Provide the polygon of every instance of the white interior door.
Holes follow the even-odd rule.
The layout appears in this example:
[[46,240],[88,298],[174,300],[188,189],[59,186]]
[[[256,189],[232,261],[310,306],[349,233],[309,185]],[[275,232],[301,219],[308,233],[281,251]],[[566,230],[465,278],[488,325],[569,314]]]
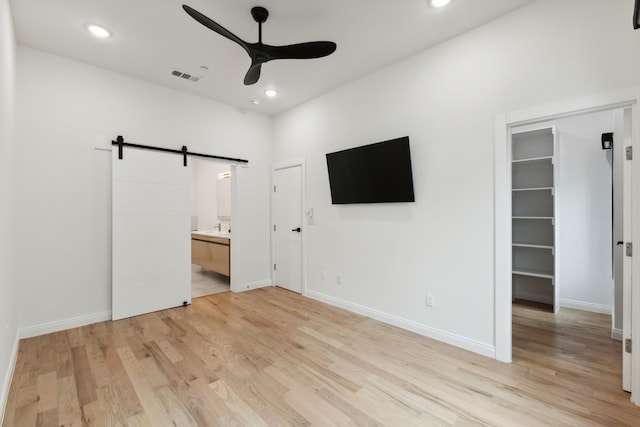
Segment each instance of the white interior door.
[[[632,366],[631,353],[625,351],[625,344],[627,339],[631,340],[632,334],[632,258],[626,255],[622,258],[623,270],[623,339],[622,343],[623,347],[623,389],[627,391],[632,391]],[[622,232],[625,246],[633,240],[632,231],[632,203],[633,199],[632,186],[632,162],[626,160],[622,162],[623,168],[623,228]],[[624,114],[623,126],[624,128],[624,139],[623,150],[632,146],[631,109],[625,109]]]
[[114,148],[112,156],[112,318],[115,320],[190,303],[191,299],[190,242],[190,167],[184,167],[182,157],[174,154],[129,148],[124,147],[123,160],[118,159],[118,150]]
[[273,232],[274,244],[274,285],[299,293],[302,293],[302,251],[301,236],[304,231],[302,227],[302,166],[296,166],[287,168],[274,170],[274,228]]

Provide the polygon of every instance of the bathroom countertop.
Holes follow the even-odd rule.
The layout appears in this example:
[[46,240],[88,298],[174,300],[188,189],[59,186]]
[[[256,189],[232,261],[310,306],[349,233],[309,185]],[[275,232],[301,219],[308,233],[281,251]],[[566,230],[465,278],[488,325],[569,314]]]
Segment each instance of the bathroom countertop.
[[198,230],[196,231],[191,231],[192,236],[193,235],[201,235],[211,237],[215,237],[227,239],[231,239],[231,234],[226,232],[222,232],[215,230]]

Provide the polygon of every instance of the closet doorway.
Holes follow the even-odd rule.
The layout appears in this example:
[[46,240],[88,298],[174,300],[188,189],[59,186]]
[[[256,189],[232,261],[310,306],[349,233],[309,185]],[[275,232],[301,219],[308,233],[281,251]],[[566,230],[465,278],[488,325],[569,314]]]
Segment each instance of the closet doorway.
[[[614,144],[618,149],[618,155],[638,143],[638,129],[631,125],[638,122],[637,90],[630,90],[588,97],[502,115],[496,116],[495,185],[496,216],[495,220],[496,244],[496,359],[506,362],[512,362],[512,299],[524,293],[513,288],[514,267],[521,267],[522,260],[516,260],[514,245],[513,202],[518,196],[514,196],[512,134],[518,131],[553,127],[561,120],[575,120],[597,113],[614,116],[614,125],[606,129],[593,130],[598,150],[602,150],[601,139],[603,133],[613,132],[616,136]],[[613,279],[613,259],[619,256],[611,225],[612,217],[611,181],[601,180],[594,184],[603,188],[608,185],[608,203],[600,203],[607,207],[609,214],[600,214],[600,218],[588,218],[597,224],[597,234],[608,230],[610,236],[599,239],[608,241],[599,246],[599,257],[590,252],[594,245],[563,240],[562,236],[581,224],[580,220],[562,220],[572,209],[593,212],[587,205],[580,205],[580,199],[590,201],[585,188],[576,187],[571,175],[562,176],[563,160],[576,163],[578,168],[589,162],[561,156],[564,149],[573,148],[560,145],[552,155],[560,176],[550,185],[540,187],[552,187],[552,196],[559,199],[552,202],[553,231],[553,242],[539,245],[552,252],[552,258],[543,265],[548,276],[554,281],[552,290],[559,295],[543,302],[552,310],[562,306],[594,311],[611,311],[612,319],[616,322],[616,313],[623,312],[622,332],[612,323],[610,335],[616,338],[631,336],[639,328],[634,328],[640,319],[631,308],[637,296],[637,291],[632,299],[631,288],[637,286],[629,277],[631,268],[624,268],[622,291]],[[584,284],[584,280],[579,280],[581,274],[590,269],[591,265],[574,266],[570,259],[585,252],[590,263],[606,267],[596,287],[590,286],[586,291],[575,286]],[[638,361],[625,352],[624,375],[630,381]],[[623,244],[640,237],[640,230],[630,228],[630,215],[627,215]],[[638,206],[638,200],[629,193],[624,201],[627,208]],[[629,382],[633,400],[640,397],[638,382]],[[613,155],[606,155],[600,158],[600,166],[610,166],[614,163]],[[625,175],[630,183],[640,181],[640,177],[628,171]],[[593,236],[593,230],[582,225],[582,238]],[[637,259],[629,258],[624,264],[637,270]],[[613,341],[619,351],[622,347],[622,341]],[[536,290],[531,283],[526,291]],[[589,295],[579,297],[580,290]],[[626,162],[625,167],[631,168],[632,162]],[[579,139],[583,138],[578,134],[573,136]],[[543,248],[525,248],[530,250]],[[588,168],[581,173],[588,173]]]
[[[591,365],[594,357],[614,367],[621,359],[619,341],[622,337],[622,305],[616,306],[616,288],[622,302],[622,277],[614,276],[614,260],[621,261],[625,255],[615,243],[624,238],[614,234],[614,216],[622,221],[622,179],[614,180],[614,174],[621,176],[624,163],[625,146],[630,144],[630,135],[625,136],[623,109],[591,113],[561,118],[534,124],[512,127],[511,133],[512,173],[512,289],[513,311],[512,321],[514,361],[554,370],[567,361],[576,362],[585,377],[599,374],[599,364]],[[615,231],[622,232],[623,224],[617,222]],[[614,199],[614,181],[619,188]]]

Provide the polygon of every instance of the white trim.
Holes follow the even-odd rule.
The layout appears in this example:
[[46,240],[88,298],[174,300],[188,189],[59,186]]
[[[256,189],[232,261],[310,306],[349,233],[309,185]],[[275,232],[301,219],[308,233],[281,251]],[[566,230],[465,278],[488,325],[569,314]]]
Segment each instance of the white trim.
[[232,224],[232,230],[233,236],[230,247],[230,290],[233,292],[238,292],[246,290],[241,283],[242,277],[243,235],[243,205],[241,195],[241,190],[244,180],[244,176],[246,168],[241,165],[230,164],[231,178],[230,184],[231,186],[231,214],[233,219]]
[[369,317],[374,319],[418,334],[430,338],[491,358],[495,358],[495,347],[441,330],[429,327],[419,323],[392,315],[373,309],[311,290],[304,295],[310,298],[356,313]]
[[[633,256],[631,259],[632,267],[631,290],[631,334],[632,342],[631,365],[632,378],[631,379],[631,401],[637,405],[640,405],[640,256]],[[637,102],[632,105],[632,143],[633,151],[636,157],[635,163],[640,152],[640,107]],[[637,191],[640,187],[640,168],[634,165],[631,169],[633,194],[637,194]],[[640,197],[632,197],[632,216],[636,218],[640,217]],[[640,225],[632,220],[632,242],[640,243]],[[640,87],[636,92],[636,101],[640,99]]]
[[[530,292],[519,290],[515,297],[516,301],[518,299],[544,304],[551,306],[554,306],[553,296],[551,296],[551,299],[547,298],[543,295],[542,296],[538,293],[534,292]],[[553,307],[554,309],[557,307]]]
[[[496,359],[505,362],[512,362],[512,348],[511,301],[512,297],[511,278],[511,220],[509,216],[510,208],[508,204],[511,194],[511,165],[509,153],[509,136],[512,127],[546,121],[593,112],[633,106],[635,113],[633,121],[634,145],[638,145],[640,123],[637,106],[640,93],[639,89],[627,89],[556,102],[495,116],[494,175],[494,224],[495,239],[494,243],[495,313],[495,331]],[[640,352],[640,310],[635,310],[633,323],[634,340],[637,352]],[[640,292],[634,292],[634,307],[640,307]],[[634,257],[634,271],[640,271],[640,257]],[[640,242],[640,226],[634,229],[634,239]],[[634,366],[636,373],[640,373],[640,357],[638,357]],[[640,174],[636,174],[634,185],[640,187]],[[640,404],[640,384],[637,384],[637,399]],[[638,207],[640,213],[640,200],[636,200]]]
[[611,338],[615,340],[622,341],[623,337],[623,330],[621,329],[616,328],[612,328],[611,334]]
[[495,200],[494,217],[494,228],[495,232],[494,249],[495,271],[494,269],[495,291],[494,297],[496,306],[494,319],[495,323],[495,339],[496,359],[502,362],[512,363],[511,346],[512,296],[511,279],[512,254],[511,188],[511,179],[510,168],[500,167],[502,165],[510,164],[511,157],[509,139],[509,130],[507,126],[507,116],[503,114],[496,117],[495,122],[495,135],[496,141],[494,155],[494,196]]
[[272,190],[274,184],[276,171],[299,166],[301,169],[301,210],[300,214],[302,231],[301,236],[301,294],[305,296],[307,281],[307,235],[306,228],[309,222],[305,223],[307,205],[306,198],[306,158],[297,158],[276,163],[272,165],[270,194],[271,192],[271,219],[270,223],[271,249],[271,261],[270,265],[271,281],[275,282],[273,266],[275,262],[275,240],[273,235],[274,219],[274,194]]
[[612,306],[603,304],[599,304],[586,302],[568,299],[559,299],[559,303],[560,307],[579,310],[612,315]]
[[590,95],[578,98],[567,99],[508,113],[507,116],[507,123],[511,126],[516,126],[524,124],[536,123],[595,112],[616,109],[630,106],[637,101],[637,89],[633,88],[629,88],[611,92]]
[[20,339],[33,337],[83,326],[104,321],[111,320],[112,314],[110,310],[106,311],[74,317],[72,318],[48,322],[21,328],[18,329],[18,338]]
[[264,280],[244,283],[243,283],[238,286],[238,289],[234,289],[233,292],[242,292],[255,289],[267,287],[272,286],[272,281],[269,279]]
[[3,425],[5,413],[9,395],[10,387],[13,377],[17,360],[17,356],[19,348],[19,338],[17,334],[16,335],[13,348],[11,355],[9,359],[9,363],[7,371],[5,376],[3,385],[2,390],[0,396],[0,425]]

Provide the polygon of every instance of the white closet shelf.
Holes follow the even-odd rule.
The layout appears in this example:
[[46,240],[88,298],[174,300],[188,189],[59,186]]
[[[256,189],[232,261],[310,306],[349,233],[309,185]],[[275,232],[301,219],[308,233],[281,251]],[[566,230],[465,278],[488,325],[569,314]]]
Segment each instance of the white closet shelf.
[[515,268],[512,270],[512,274],[534,277],[554,279],[554,273],[544,270],[537,269],[531,268]]
[[515,247],[535,248],[540,249],[547,249],[552,250],[555,248],[551,245],[550,245],[530,244],[526,243],[513,243],[512,246]]
[[519,220],[553,220],[553,217],[541,216],[513,216],[512,219]]
[[514,192],[533,191],[553,191],[553,187],[535,187],[533,188],[513,188],[512,191]]
[[517,163],[534,162],[545,161],[549,160],[552,161],[553,160],[553,156],[544,156],[542,157],[529,158],[521,159],[516,159],[512,160],[512,163]]

